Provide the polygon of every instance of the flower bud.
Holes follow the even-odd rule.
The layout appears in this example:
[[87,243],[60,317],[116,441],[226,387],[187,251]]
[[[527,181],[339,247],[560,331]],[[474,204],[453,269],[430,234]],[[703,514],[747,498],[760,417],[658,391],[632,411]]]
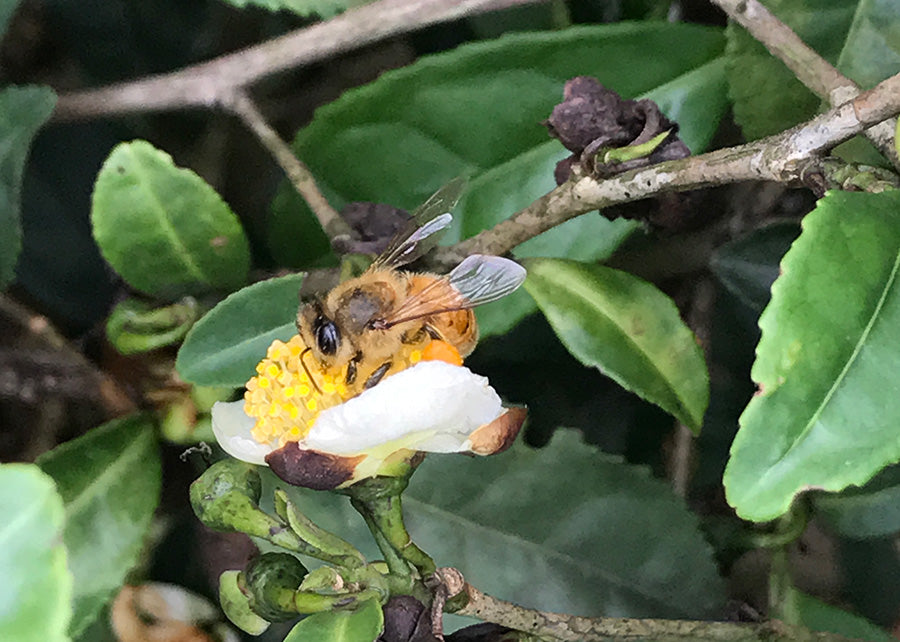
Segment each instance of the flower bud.
[[240,571],[232,570],[223,572],[219,579],[219,599],[222,609],[226,616],[235,626],[252,635],[259,635],[268,629],[270,622],[261,617],[252,610],[250,597],[240,587]]
[[[257,505],[261,495],[261,479],[255,467],[235,459],[225,459],[214,464],[192,483],[190,489],[190,499],[193,510],[199,519],[210,528],[222,531],[238,531],[256,535],[262,526],[264,534],[272,518],[261,511]],[[261,519],[266,524],[257,524]]]
[[267,553],[250,562],[243,575],[244,585],[250,596],[252,610],[269,621],[281,621],[293,618],[298,614],[294,598],[296,592],[307,574],[307,570],[296,557],[287,553]]

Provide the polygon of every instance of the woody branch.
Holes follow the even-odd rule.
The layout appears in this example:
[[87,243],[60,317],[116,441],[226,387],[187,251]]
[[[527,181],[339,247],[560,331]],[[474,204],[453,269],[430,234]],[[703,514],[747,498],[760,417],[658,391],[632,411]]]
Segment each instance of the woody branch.
[[836,145],[900,112],[900,73],[884,81],[872,89],[807,122],[775,136],[685,159],[661,163],[645,169],[635,170],[604,180],[588,177],[568,181],[494,227],[444,250],[436,257],[439,264],[453,264],[466,255],[475,253],[504,254],[531,238],[582,214],[614,205],[643,199],[663,192],[682,191],[743,181],[766,180],[798,185],[822,170],[822,161],[826,153]]

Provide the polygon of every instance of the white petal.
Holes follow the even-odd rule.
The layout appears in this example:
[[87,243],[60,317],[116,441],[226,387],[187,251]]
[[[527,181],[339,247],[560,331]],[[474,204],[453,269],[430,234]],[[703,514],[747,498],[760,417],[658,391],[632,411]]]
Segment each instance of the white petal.
[[265,457],[273,450],[271,446],[258,443],[251,437],[251,431],[255,424],[255,419],[247,415],[244,410],[245,401],[243,399],[233,402],[216,402],[211,410],[213,431],[219,444],[229,455],[246,462],[266,466]]
[[495,419],[504,412],[499,396],[489,385],[486,378],[474,374],[466,368],[439,361],[429,361],[420,363],[388,378],[358,397],[322,412],[304,442],[305,447],[341,455],[355,454],[386,444],[396,444],[397,448],[407,448],[435,452],[454,452],[465,450],[469,433]]

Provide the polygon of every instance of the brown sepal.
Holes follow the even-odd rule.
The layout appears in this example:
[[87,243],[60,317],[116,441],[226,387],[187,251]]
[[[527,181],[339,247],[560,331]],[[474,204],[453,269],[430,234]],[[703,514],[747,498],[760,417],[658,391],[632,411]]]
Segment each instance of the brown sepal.
[[512,445],[527,416],[527,409],[523,407],[512,407],[493,421],[478,428],[469,435],[469,440],[471,444],[471,451],[476,454],[483,455],[490,455],[504,451]]
[[317,490],[331,490],[352,479],[357,466],[367,455],[349,456],[342,456],[314,450],[301,449],[297,442],[290,442],[266,456],[266,462],[277,476],[290,484]]

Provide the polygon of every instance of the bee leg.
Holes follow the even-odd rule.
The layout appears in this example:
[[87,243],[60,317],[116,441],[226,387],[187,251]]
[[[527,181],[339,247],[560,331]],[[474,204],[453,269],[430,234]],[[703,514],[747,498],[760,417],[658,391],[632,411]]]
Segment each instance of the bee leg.
[[442,339],[441,334],[434,328],[427,324],[417,330],[405,333],[401,339],[404,344],[414,344],[422,342],[426,335],[433,340]]
[[369,377],[364,384],[363,388],[368,389],[374,387],[384,376],[391,367],[392,365],[392,361],[388,361],[379,366]]
[[426,324],[423,329],[429,335],[432,340],[441,340],[444,338],[439,331],[430,325]]
[[346,378],[346,384],[351,385],[355,382],[357,375],[357,365],[360,360],[362,356],[359,352],[350,362],[349,360],[348,364]]

